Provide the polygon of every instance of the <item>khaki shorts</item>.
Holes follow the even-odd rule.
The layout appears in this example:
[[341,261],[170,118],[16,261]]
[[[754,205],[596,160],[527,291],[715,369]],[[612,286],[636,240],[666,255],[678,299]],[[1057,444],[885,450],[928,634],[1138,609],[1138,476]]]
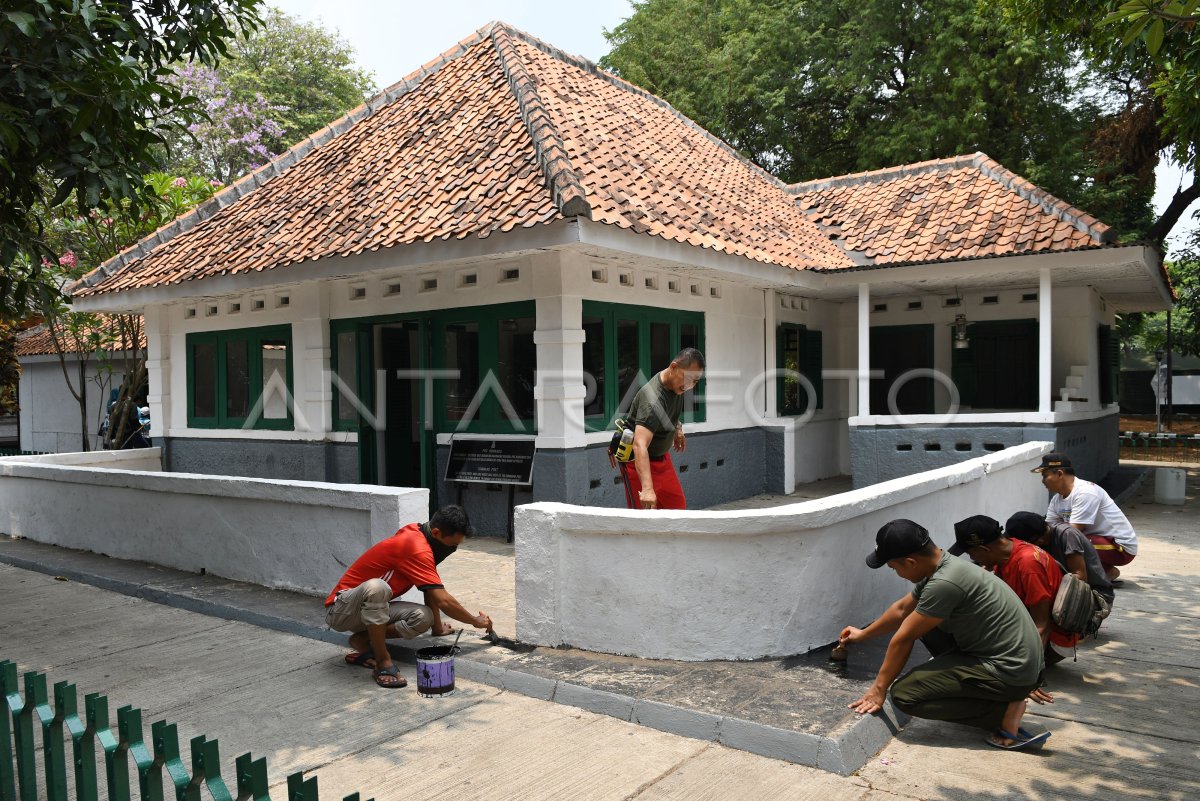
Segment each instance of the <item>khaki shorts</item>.
[[425,605],[402,601],[392,601],[391,587],[381,579],[372,579],[354,588],[340,591],[326,611],[326,623],[331,629],[342,632],[356,633],[366,631],[368,625],[390,625],[395,627],[401,638],[411,639],[430,629],[433,621],[432,609]]

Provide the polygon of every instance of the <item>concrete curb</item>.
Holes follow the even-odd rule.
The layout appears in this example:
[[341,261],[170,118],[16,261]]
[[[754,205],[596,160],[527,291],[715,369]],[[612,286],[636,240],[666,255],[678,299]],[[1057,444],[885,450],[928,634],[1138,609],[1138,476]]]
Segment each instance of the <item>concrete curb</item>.
[[[855,772],[884,747],[903,725],[890,705],[878,716],[859,716],[828,736],[786,730],[755,722],[596,689],[560,680],[501,667],[459,656],[455,663],[456,674],[461,678],[533,698],[562,704],[662,731],[844,775]],[[167,606],[343,646],[346,636],[324,626],[259,612],[159,584],[143,583],[0,552],[0,563],[69,580]],[[416,651],[428,643],[403,644],[392,642],[388,644],[394,658],[410,664],[416,662]]]

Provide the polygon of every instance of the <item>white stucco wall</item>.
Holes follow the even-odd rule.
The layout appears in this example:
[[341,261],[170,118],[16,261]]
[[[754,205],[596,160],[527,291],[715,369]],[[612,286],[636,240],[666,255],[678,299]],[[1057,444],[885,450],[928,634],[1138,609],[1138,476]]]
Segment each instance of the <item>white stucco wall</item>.
[[[81,430],[79,406],[67,385],[57,356],[34,356],[21,358],[22,372],[18,388],[20,409],[20,441],[22,449],[50,453],[81,451]],[[120,385],[124,374],[119,368],[106,375],[95,369],[96,362],[93,358],[84,387],[87,399],[90,447],[97,447],[99,440],[97,433],[110,387]],[[74,385],[78,384],[78,361],[69,357],[67,365]]]
[[865,625],[911,587],[885,568],[873,572],[863,563],[879,527],[893,518],[910,518],[927,527],[936,543],[945,548],[953,542],[952,523],[973,514],[987,514],[1002,521],[1015,511],[1044,509],[1046,493],[1030,471],[1051,444],[1032,443],[954,465],[823,499],[769,509],[729,512],[636,512],[539,502],[516,509],[516,623],[520,640],[550,646],[562,644],[611,653],[680,660],[743,659],[797,654],[834,641],[843,625]]
[[44,459],[0,458],[0,533],[194,572],[205,571],[222,577],[324,596],[350,564],[371,545],[409,523],[428,518],[428,490],[223,477],[59,465]]

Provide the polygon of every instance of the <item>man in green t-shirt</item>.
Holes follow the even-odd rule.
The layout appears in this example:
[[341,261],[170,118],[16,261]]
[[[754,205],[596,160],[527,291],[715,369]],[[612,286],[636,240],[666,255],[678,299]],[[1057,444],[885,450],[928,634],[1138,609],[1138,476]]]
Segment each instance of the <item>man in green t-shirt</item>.
[[695,348],[683,348],[668,366],[652,377],[635,395],[626,418],[627,425],[634,429],[633,460],[619,464],[626,482],[627,503],[630,508],[657,509],[685,509],[687,503],[670,456],[670,449],[681,452],[687,448],[681,420],[684,393],[692,389],[702,377],[705,366],[703,354]]
[[[1044,664],[1041,639],[1032,619],[1015,594],[1002,580],[966,560],[952,556],[935,545],[924,528],[911,520],[897,519],[885,524],[876,535],[877,548],[865,559],[872,570],[885,565],[916,586],[864,629],[846,626],[839,641],[850,646],[893,631],[883,663],[871,688],[849,706],[860,714],[880,711],[890,686],[895,707],[915,717],[952,721],[991,731],[988,744],[1009,749],[1040,747],[1049,736],[1048,730],[1034,735],[1020,726],[1028,698],[1038,689]],[[923,639],[935,656],[897,679],[918,639]],[[1039,702],[1053,700],[1040,691],[1032,697]]]

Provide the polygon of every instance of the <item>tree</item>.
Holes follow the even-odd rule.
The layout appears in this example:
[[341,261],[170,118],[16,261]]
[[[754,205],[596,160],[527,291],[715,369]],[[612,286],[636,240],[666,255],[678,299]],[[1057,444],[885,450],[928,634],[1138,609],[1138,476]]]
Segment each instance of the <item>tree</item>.
[[353,48],[335,32],[329,32],[317,24],[307,23],[272,8],[267,10],[261,26],[232,43],[230,58],[217,68],[238,102],[248,102],[258,94],[280,110],[274,115],[284,132],[276,138],[266,137],[265,144],[275,152],[282,152],[362,103],[375,91],[372,73],[356,68]]
[[189,62],[180,66],[168,80],[186,94],[196,97],[204,107],[206,118],[192,123],[180,134],[171,138],[169,161],[176,170],[212,176],[220,183],[226,184],[262,165],[279,153],[272,151],[269,141],[278,141],[285,131],[275,119],[283,107],[270,104],[260,93],[247,101],[238,100],[216,70]]
[[1128,229],[1147,225],[1153,184],[1139,184],[1123,172],[1106,174],[1103,153],[1093,146],[1098,121],[1107,121],[1106,92],[1077,68],[1077,57],[1060,37],[1026,29],[993,5],[972,0],[832,0],[820,3],[809,0],[646,0],[634,3],[634,15],[605,35],[613,47],[601,65],[661,96],[783,180],[793,182],[949,156],[981,150],[1054,193]]
[[80,214],[108,202],[141,203],[141,176],[155,167],[170,128],[198,112],[196,102],[165,81],[173,63],[189,60],[212,66],[224,54],[237,29],[253,29],[261,0],[6,0],[0,18],[0,312],[18,316],[29,308],[42,262],[55,256],[45,242],[43,226],[31,212],[36,207],[55,207],[71,198]]
[[215,69],[193,64],[180,65],[172,82],[185,93],[200,99],[209,119],[190,123],[183,134],[172,139],[169,163],[174,171],[211,175],[227,183],[254,169],[363,102],[373,85],[369,74],[353,67],[353,51],[345,41],[315,24],[305,23],[269,8],[262,25],[231,42],[230,54]]
[[[89,368],[95,358],[97,367],[95,379],[103,393],[117,365],[112,354],[120,354],[123,379],[115,404],[109,411],[103,447],[120,447],[129,436],[129,421],[136,419],[136,405],[147,393],[147,377],[140,315],[110,315],[72,311],[56,284],[70,283],[214,194],[222,183],[211,179],[154,173],[145,178],[145,190],[138,205],[128,201],[110,201],[84,215],[71,214],[64,206],[39,212],[40,218],[48,220],[46,242],[61,254],[56,261],[43,264],[44,276],[55,283],[38,293],[38,311],[45,320],[68,388],[79,405],[83,451],[90,450],[87,386],[93,377]],[[74,360],[75,376],[69,367]]]
[[1126,83],[1126,103],[1112,121],[1109,132],[1113,163],[1123,162],[1128,173],[1151,177],[1163,151],[1194,177],[1190,185],[1178,188],[1167,208],[1145,229],[1143,239],[1160,247],[1193,202],[1200,197],[1200,182],[1196,182],[1197,144],[1200,140],[1200,104],[1196,100],[1200,87],[1200,45],[1193,38],[1199,4],[1194,0],[1103,0],[1002,0],[1002,5],[1025,29],[1049,32],[1066,46],[1082,53],[1092,71]]

